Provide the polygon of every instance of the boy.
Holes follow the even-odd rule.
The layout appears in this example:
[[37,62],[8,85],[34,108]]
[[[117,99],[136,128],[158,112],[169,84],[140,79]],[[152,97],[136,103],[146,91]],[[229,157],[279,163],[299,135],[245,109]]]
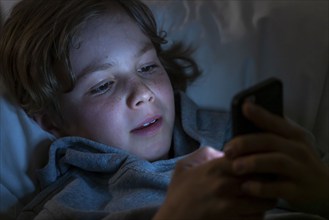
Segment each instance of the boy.
[[[149,9],[139,1],[83,0],[61,0],[55,1],[33,0],[23,0],[14,10],[5,26],[0,46],[2,63],[0,68],[4,80],[23,108],[45,129],[59,138],[49,149],[49,164],[39,172],[41,192],[25,209],[20,218],[57,219],[96,219],[100,218],[115,219],[127,218],[186,219],[262,219],[266,211],[272,208],[276,199],[282,198],[291,206],[299,210],[325,215],[328,168],[319,161],[313,153],[306,135],[301,129],[251,104],[244,105],[244,114],[268,133],[243,136],[230,140],[225,148],[225,157],[220,151],[204,146],[209,145],[221,150],[230,137],[228,114],[201,114],[192,102],[181,93],[174,94],[172,86],[176,89],[184,89],[188,81],[199,75],[191,59],[182,59],[194,70],[191,78],[184,76],[186,71],[177,59],[182,56],[161,49],[161,44],[165,43],[164,38],[158,35],[155,22]],[[273,173],[279,178],[275,181],[254,180],[248,176],[258,173]],[[206,131],[199,130],[195,121],[207,123]]]

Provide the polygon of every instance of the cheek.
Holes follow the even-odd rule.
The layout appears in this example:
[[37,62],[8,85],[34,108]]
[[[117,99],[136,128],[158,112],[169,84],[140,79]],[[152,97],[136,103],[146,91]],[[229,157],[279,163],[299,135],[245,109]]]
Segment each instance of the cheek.
[[156,90],[157,88],[157,96],[160,97],[161,103],[162,103],[162,107],[168,112],[168,119],[170,123],[173,123],[175,116],[175,108],[174,93],[173,88],[171,84],[170,80],[167,74],[155,83]]
[[109,122],[115,122],[119,115],[118,114],[123,111],[120,111],[120,98],[115,98],[111,99],[103,100],[99,100],[96,102],[86,102],[79,106],[80,109],[77,115],[78,115],[81,121],[85,121],[90,124],[94,124],[94,122],[96,122],[100,124],[106,124]]
[[68,133],[71,135],[77,135],[77,134],[85,136],[95,135],[95,133],[101,130],[106,130],[115,126],[112,125],[115,124],[120,120],[119,114],[120,110],[119,106],[120,98],[107,99],[103,99],[98,97],[98,98],[92,100],[76,102],[66,102],[66,104],[63,108],[63,115],[65,123],[67,127]]
[[168,102],[170,102],[166,104],[170,104],[174,102],[173,99],[174,99],[173,88],[169,78],[167,74],[163,74],[165,75],[160,79],[156,81],[155,85],[162,97]]

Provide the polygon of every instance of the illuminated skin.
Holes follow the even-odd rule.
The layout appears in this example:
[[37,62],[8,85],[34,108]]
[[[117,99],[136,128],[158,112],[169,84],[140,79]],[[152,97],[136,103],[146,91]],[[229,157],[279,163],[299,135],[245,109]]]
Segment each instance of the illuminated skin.
[[60,99],[64,124],[57,132],[61,136],[69,135],[85,137],[111,146],[125,150],[142,158],[151,161],[166,158],[171,144],[175,113],[173,90],[168,75],[159,60],[151,41],[127,15],[117,14],[117,16],[105,16],[91,19],[81,31],[78,37],[79,46],[71,49],[70,54],[72,69],[77,78],[77,82],[72,92],[63,94]]
[[[279,197],[300,210],[314,211],[327,204],[329,169],[315,155],[304,131],[284,119],[271,114],[260,108],[247,103],[244,107],[244,113],[247,118],[267,132],[235,137],[224,147],[226,154],[204,146],[180,160],[175,167],[165,200],[154,217],[155,220],[172,219],[214,219],[259,220],[264,219],[264,213],[274,207]],[[160,62],[150,41],[126,15],[121,15],[114,17],[103,16],[89,21],[78,37],[78,41],[70,55],[72,69],[78,80],[74,89],[60,97],[64,125],[56,126],[56,136],[74,135],[84,137],[122,149],[150,161],[166,158],[171,144],[175,107],[172,87],[167,74]],[[264,181],[246,177],[269,173],[278,175],[278,181]]]

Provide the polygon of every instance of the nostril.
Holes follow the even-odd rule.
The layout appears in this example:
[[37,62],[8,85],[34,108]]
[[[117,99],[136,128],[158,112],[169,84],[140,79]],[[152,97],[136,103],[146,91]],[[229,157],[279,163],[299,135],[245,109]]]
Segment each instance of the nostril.
[[155,97],[152,91],[145,85],[141,83],[140,84],[132,85],[133,87],[131,92],[128,96],[127,102],[128,100],[128,105],[132,107],[132,108],[136,107],[140,107],[144,104],[151,103],[153,103],[155,99]]
[[143,104],[143,103],[152,102],[154,101],[154,97],[152,96],[147,97],[149,98],[139,100],[135,102],[135,106],[137,107]]
[[140,101],[136,102],[135,106],[140,106],[143,102],[144,101]]

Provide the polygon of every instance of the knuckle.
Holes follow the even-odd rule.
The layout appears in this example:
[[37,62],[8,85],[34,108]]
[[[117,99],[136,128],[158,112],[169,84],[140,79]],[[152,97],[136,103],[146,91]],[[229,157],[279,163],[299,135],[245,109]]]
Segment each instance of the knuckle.
[[234,203],[230,200],[226,199],[227,200],[224,200],[218,204],[218,208],[217,206],[218,210],[219,210],[223,213],[227,212],[229,209],[230,211],[232,207],[233,209],[232,205],[233,207],[232,203]]
[[204,146],[206,147],[202,147],[201,150],[202,154],[206,157],[208,157],[213,154],[214,150],[214,149],[208,146]]
[[279,155],[277,160],[273,161],[273,168],[275,168],[275,171],[282,171],[286,170],[291,166],[291,162],[287,156],[283,155]]
[[242,152],[244,148],[245,150],[248,144],[248,138],[244,137],[246,136],[241,136],[236,138],[235,138],[233,143],[232,144],[233,148],[234,146],[234,151],[237,152]]
[[247,161],[245,169],[248,171],[253,171],[259,166],[256,164],[262,164],[259,162],[261,162],[259,158],[253,157],[251,158],[250,158],[248,162]]
[[176,173],[179,173],[184,171],[190,167],[192,166],[184,159],[182,160],[181,160],[176,163],[175,170]]
[[266,192],[266,187],[260,182],[253,182],[248,184],[248,191],[252,192],[253,195],[258,196],[266,195],[267,191]]
[[258,195],[264,195],[266,193],[266,189],[263,184],[256,184],[255,189],[255,193]]
[[218,195],[219,194],[224,194],[222,193],[226,192],[228,186],[227,185],[226,181],[218,181],[216,185],[215,183],[215,189]]

